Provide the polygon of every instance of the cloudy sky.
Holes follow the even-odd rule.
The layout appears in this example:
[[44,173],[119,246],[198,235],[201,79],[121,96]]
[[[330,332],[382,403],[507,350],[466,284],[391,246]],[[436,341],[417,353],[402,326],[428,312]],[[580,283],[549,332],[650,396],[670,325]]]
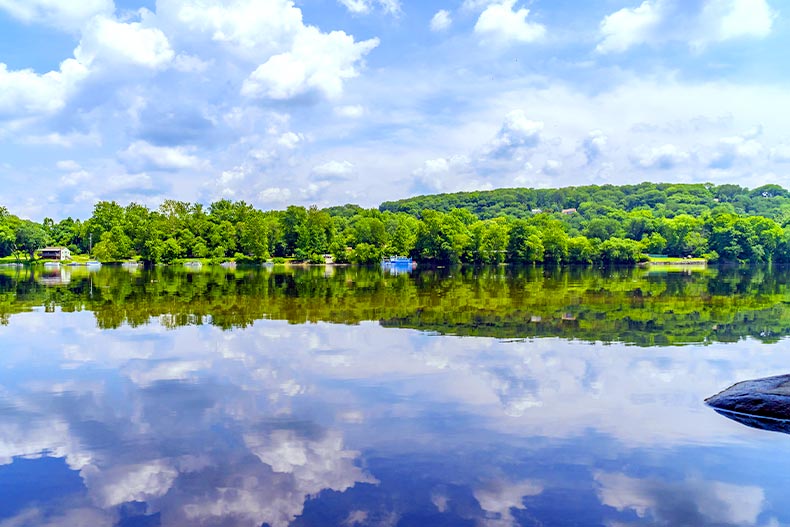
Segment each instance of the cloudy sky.
[[538,187],[649,181],[737,183],[751,187],[770,182],[790,186],[790,79],[785,50],[790,49],[789,4],[776,0],[413,0],[0,0],[0,202],[14,213],[31,218],[88,217],[96,200],[133,201],[155,207],[167,198],[208,203],[221,198],[244,200],[266,210],[293,204],[326,206],[351,202],[367,206],[416,194],[520,186]]

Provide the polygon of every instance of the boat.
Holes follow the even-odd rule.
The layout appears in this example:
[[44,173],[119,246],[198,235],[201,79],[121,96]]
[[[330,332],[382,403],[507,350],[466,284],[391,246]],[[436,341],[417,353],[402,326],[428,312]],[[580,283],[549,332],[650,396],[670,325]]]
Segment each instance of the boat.
[[416,264],[411,257],[401,256],[391,256],[382,260],[381,265],[382,269],[386,270],[393,274],[409,273],[416,265]]
[[44,263],[44,267],[50,268],[54,268],[62,266],[60,265],[62,264],[58,261],[53,261],[55,262],[46,262]]
[[101,262],[100,262],[96,260],[88,260],[86,264],[89,267],[99,267],[102,265]]
[[412,266],[414,263],[412,257],[398,256],[392,256],[385,258],[381,263],[385,265],[402,266]]

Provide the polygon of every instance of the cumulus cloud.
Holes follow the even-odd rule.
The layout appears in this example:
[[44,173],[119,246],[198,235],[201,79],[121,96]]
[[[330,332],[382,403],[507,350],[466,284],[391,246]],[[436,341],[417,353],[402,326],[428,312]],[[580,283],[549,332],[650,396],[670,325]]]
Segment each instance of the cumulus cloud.
[[502,0],[501,2],[489,5],[480,15],[474,27],[475,33],[485,40],[503,44],[532,42],[544,38],[546,31],[545,26],[540,24],[526,21],[530,10],[523,8],[514,11],[515,0]]
[[457,189],[462,180],[467,186],[478,187],[477,183],[470,178],[473,176],[471,160],[466,155],[457,155],[445,158],[443,157],[426,160],[421,167],[415,170],[413,174],[420,186],[430,191],[439,192],[443,192]]
[[758,487],[732,484],[715,481],[691,480],[672,482],[655,479],[638,479],[618,473],[597,472],[594,477],[598,485],[598,494],[602,503],[619,511],[631,511],[641,518],[651,518],[651,525],[662,526],[689,525],[701,526],[738,526],[757,525],[759,516],[765,504],[764,491]]
[[117,465],[108,470],[100,470],[96,465],[90,465],[84,468],[81,473],[92,493],[103,507],[110,507],[132,501],[145,501],[151,498],[164,495],[170,488],[178,475],[178,471],[172,467],[164,460],[159,459],[129,466]]
[[587,163],[590,164],[600,159],[608,141],[608,137],[600,130],[594,130],[589,133],[582,143],[582,147]]
[[303,23],[301,10],[289,0],[226,0],[157,0],[157,18],[165,29],[187,39],[207,39],[222,46],[237,55],[253,61],[288,48],[295,36],[306,27]]
[[69,31],[76,31],[82,28],[85,23],[96,15],[111,15],[114,10],[113,0],[84,0],[74,1],[52,0],[0,0],[0,9],[6,12],[15,18],[28,23],[42,23]]
[[743,37],[762,38],[770,33],[776,14],[766,0],[709,0],[691,3],[678,0],[645,0],[638,7],[624,8],[606,16],[600,23],[600,41],[596,48],[599,53],[619,53],[639,45],[658,45],[671,41],[687,42],[692,48],[702,48],[710,44]]
[[9,70],[6,64],[0,62],[0,119],[52,113],[63,108],[69,98],[76,90],[80,82],[88,76],[88,69],[75,59],[69,59],[62,62],[58,71],[52,71],[42,75],[30,70]]
[[282,134],[277,140],[277,144],[289,150],[295,149],[299,144],[305,140],[305,135],[289,131]]
[[501,527],[508,527],[517,525],[510,509],[525,509],[523,498],[529,496],[535,496],[541,494],[544,490],[541,484],[529,480],[517,482],[494,481],[474,490],[474,496],[482,509],[497,516],[497,520],[483,524]]
[[436,12],[432,18],[430,22],[430,29],[435,32],[439,32],[446,31],[450,27],[452,23],[452,19],[449,11],[443,9]]
[[292,50],[273,56],[261,65],[245,80],[241,90],[242,95],[249,97],[284,100],[315,92],[330,98],[337,98],[342,94],[344,80],[356,77],[359,73],[358,66],[363,57],[380,43],[376,38],[356,43],[353,37],[341,31],[324,34],[312,27],[308,27],[296,37]]
[[758,130],[746,134],[722,138],[718,142],[711,156],[708,166],[715,169],[727,169],[731,168],[740,162],[747,162],[756,159],[764,153],[765,149],[757,139],[762,131]]
[[675,167],[689,160],[690,155],[676,146],[671,144],[666,144],[661,146],[646,149],[642,149],[636,153],[633,159],[635,163],[642,168],[667,170]]
[[144,141],[136,141],[119,154],[119,158],[131,169],[136,171],[151,170],[164,170],[197,169],[205,167],[205,162],[193,154],[196,148],[185,146],[174,147],[156,146]]
[[517,109],[508,113],[501,128],[494,139],[490,142],[486,149],[489,155],[495,157],[512,156],[515,151],[522,148],[531,148],[537,146],[541,140],[541,133],[544,127],[544,123],[540,121],[534,121],[527,118],[526,114],[523,110]]
[[288,188],[278,187],[269,187],[262,190],[258,195],[258,199],[262,202],[268,205],[278,205],[285,204],[290,200],[292,193]]
[[314,167],[312,171],[315,175],[319,176],[324,179],[346,179],[349,175],[353,173],[355,167],[353,164],[347,161],[337,161],[333,160]]
[[104,17],[96,17],[91,21],[83,32],[80,43],[74,53],[76,58],[83,64],[90,65],[97,61],[101,62],[105,61],[111,64],[122,63],[127,63],[154,69],[162,68],[172,61],[175,55],[165,34],[158,28],[145,26],[140,22],[125,23]]
[[[359,42],[343,31],[324,33],[316,27],[304,24],[301,11],[289,0],[228,0],[161,0],[157,5],[157,19],[161,21],[162,27],[199,47],[198,41],[207,39],[240,58],[258,64],[242,83],[241,92],[244,97],[283,100],[312,95],[338,97],[342,92],[344,81],[357,76],[364,56],[378,45],[378,38]],[[380,0],[378,4],[387,9],[395,9],[397,2]]]

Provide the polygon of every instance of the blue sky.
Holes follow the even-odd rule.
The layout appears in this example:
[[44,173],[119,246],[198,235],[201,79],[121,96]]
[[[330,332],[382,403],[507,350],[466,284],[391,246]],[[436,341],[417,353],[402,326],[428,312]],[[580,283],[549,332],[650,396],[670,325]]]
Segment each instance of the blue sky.
[[296,204],[325,206],[351,202],[367,206],[416,194],[519,186],[540,187],[650,181],[734,183],[752,187],[771,182],[790,187],[790,75],[784,55],[790,44],[787,3],[777,0],[603,0],[596,2],[561,0],[145,0],[0,0],[0,202],[14,213],[31,218],[88,217],[96,200],[133,201],[154,207],[167,198],[208,203],[223,198],[246,201],[266,210]]

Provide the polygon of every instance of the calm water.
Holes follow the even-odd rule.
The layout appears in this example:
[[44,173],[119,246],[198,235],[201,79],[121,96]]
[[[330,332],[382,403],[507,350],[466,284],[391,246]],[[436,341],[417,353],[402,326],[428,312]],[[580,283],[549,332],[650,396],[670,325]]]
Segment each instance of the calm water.
[[175,269],[148,271],[103,268],[0,272],[0,526],[466,526],[683,526],[790,525],[790,436],[748,428],[714,413],[702,400],[740,380],[790,372],[790,275],[783,270],[681,272],[496,270],[426,271],[392,277],[378,270],[330,269],[236,271]]

